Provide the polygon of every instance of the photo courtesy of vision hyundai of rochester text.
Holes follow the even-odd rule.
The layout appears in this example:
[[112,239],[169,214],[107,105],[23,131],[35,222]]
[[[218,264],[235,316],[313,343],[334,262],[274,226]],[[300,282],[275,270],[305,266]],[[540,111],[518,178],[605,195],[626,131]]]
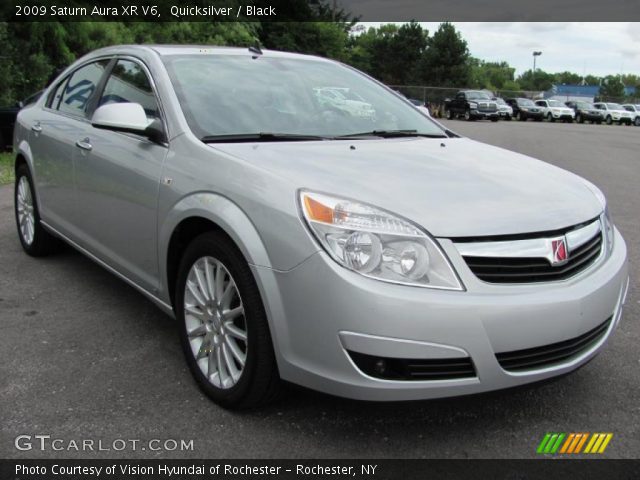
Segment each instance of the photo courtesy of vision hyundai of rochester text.
[[19,111],[14,137],[16,160],[15,212],[20,242],[28,255],[52,254],[64,240],[146,295],[178,322],[187,363],[201,389],[220,405],[230,408],[256,407],[276,398],[283,380],[339,396],[374,401],[416,400],[470,394],[520,385],[561,375],[584,365],[602,349],[620,321],[628,285],[626,244],[613,224],[603,194],[596,186],[569,172],[534,159],[459,136],[428,117],[399,94],[354,69],[327,59],[258,49],[187,46],[118,46],[98,50],[78,60],[53,81],[37,102]]

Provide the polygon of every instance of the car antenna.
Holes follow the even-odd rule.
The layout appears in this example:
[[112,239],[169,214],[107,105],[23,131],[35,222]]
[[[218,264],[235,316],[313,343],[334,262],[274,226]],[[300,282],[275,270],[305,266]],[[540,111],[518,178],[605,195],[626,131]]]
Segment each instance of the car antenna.
[[[248,49],[249,51],[258,55],[262,55],[263,53],[263,51],[261,49],[258,41],[255,42],[257,43],[253,46],[250,46]],[[257,56],[255,56],[252,58],[257,58]]]

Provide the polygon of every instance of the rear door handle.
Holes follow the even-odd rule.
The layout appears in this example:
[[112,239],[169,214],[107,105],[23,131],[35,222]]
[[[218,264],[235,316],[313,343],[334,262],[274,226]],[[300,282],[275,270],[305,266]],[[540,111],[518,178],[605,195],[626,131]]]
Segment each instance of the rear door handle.
[[33,125],[32,124],[31,130],[37,133],[38,133],[42,132],[42,128],[40,124],[40,122],[38,122]]
[[78,140],[76,143],[76,146],[84,150],[88,151],[92,150],[92,146],[90,142],[90,140],[88,137],[82,140]]

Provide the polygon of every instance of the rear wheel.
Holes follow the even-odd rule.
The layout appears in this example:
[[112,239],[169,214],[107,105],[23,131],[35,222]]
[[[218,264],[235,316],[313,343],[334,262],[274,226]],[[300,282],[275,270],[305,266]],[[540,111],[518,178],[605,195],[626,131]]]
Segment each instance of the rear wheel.
[[175,312],[180,325],[182,347],[189,367],[201,390],[217,403],[225,408],[251,408],[267,403],[275,398],[279,392],[280,382],[268,324],[260,294],[248,264],[233,242],[221,232],[208,232],[199,236],[187,247],[180,265],[175,297]]
[[16,174],[14,194],[15,215],[19,239],[24,250],[28,254],[35,257],[47,255],[54,252],[61,246],[61,241],[52,235],[41,225],[34,186],[29,169],[26,164],[20,164],[16,170]]

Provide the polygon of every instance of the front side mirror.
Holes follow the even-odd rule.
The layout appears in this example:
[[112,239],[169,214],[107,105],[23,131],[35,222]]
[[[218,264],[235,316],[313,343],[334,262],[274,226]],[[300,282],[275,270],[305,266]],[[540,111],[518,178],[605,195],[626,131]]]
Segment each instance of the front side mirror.
[[132,133],[145,136],[154,142],[161,143],[166,140],[162,123],[159,119],[151,121],[147,118],[146,114],[142,106],[137,103],[113,103],[98,107],[93,115],[92,121],[92,125],[97,128],[121,132]]
[[101,106],[94,112],[92,120],[92,125],[97,128],[124,132],[135,133],[143,135],[150,123],[142,106],[137,103],[112,103]]
[[16,107],[20,109],[22,109],[24,107],[24,103],[23,101],[20,101],[16,102]]

